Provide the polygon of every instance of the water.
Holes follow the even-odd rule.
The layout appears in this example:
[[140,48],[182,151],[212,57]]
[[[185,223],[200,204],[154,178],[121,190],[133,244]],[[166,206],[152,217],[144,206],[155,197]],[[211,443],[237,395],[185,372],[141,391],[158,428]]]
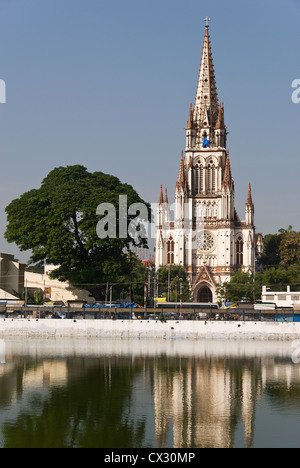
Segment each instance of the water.
[[0,342],[0,447],[49,447],[154,448],[249,447],[300,447],[300,364],[294,364],[291,357],[293,352],[292,343],[237,341],[220,341],[112,340],[82,339],[8,339]]

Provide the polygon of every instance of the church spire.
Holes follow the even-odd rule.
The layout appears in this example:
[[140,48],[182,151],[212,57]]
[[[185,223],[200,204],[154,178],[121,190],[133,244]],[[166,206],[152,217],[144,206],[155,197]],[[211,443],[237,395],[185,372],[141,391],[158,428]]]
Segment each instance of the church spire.
[[245,207],[246,223],[247,224],[249,225],[254,224],[254,204],[252,198],[251,188],[251,184],[249,182],[248,194],[246,203]]
[[251,207],[255,204],[253,204],[252,196],[251,187],[251,183],[249,183],[248,194],[246,204],[246,206]]
[[[206,26],[202,56],[199,74],[196,97],[194,111],[194,122],[197,126],[199,139],[203,135],[198,132],[205,131],[209,137],[213,137],[213,130],[216,125],[219,113],[219,107],[216,82],[211,48],[208,23]],[[209,18],[206,18],[205,22],[209,22]]]
[[187,185],[186,168],[185,161],[183,154],[183,150],[181,154],[181,159],[178,177],[176,184],[176,186],[178,189],[183,188],[181,189],[185,190]]
[[229,155],[229,150],[227,150],[227,155],[226,160],[224,173],[223,180],[223,185],[222,183],[224,190],[229,189],[229,191],[232,191],[234,187],[234,183],[232,177],[230,162]]
[[192,103],[190,103],[189,118],[187,122],[187,125],[186,130],[193,130],[194,128],[193,112]]
[[166,189],[165,187],[165,191],[164,202],[165,204],[169,204],[168,197],[167,187]]
[[158,201],[159,205],[162,205],[164,203],[163,194],[163,187],[161,183],[160,191],[159,202]]

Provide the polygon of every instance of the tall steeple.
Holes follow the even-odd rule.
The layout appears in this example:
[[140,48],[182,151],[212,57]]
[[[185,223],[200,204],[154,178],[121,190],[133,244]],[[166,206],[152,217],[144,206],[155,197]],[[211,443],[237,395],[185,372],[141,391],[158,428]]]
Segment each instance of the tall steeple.
[[245,208],[246,223],[249,225],[254,224],[254,204],[252,198],[251,185],[249,182],[248,194],[246,203]]
[[176,184],[176,189],[178,190],[183,189],[181,190],[186,191],[187,185],[186,167],[185,158],[184,160],[183,150],[181,153],[181,159],[178,177]]
[[215,127],[218,119],[219,111],[219,107],[217,89],[212,55],[209,32],[209,27],[207,23],[206,27],[203,48],[195,102],[194,111],[194,122],[198,130],[198,141],[201,140],[205,131],[208,138],[213,138],[213,130]]
[[235,192],[229,154],[227,147],[227,129],[224,116],[225,112],[224,105],[218,97],[210,39],[209,18],[205,18],[206,23],[203,47],[195,101],[190,104],[187,115],[185,151],[182,151],[175,191],[174,213],[171,220],[167,194],[161,186],[158,209],[158,226],[155,244],[156,248],[156,268],[172,263],[183,266],[193,288],[193,297],[196,302],[217,302],[217,292],[216,285],[228,283],[236,271],[254,271],[254,241],[255,237],[254,224],[254,207],[250,185],[245,209],[246,217],[243,222],[235,210]]

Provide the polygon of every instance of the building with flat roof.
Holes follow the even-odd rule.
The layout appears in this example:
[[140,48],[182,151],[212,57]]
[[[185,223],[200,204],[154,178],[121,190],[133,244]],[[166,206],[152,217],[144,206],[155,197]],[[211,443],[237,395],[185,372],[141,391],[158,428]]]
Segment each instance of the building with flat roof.
[[295,292],[291,290],[290,286],[287,286],[287,291],[273,291],[269,290],[266,286],[263,286],[262,293],[262,302],[270,302],[275,303],[277,307],[293,307],[299,310],[300,308],[300,292]]

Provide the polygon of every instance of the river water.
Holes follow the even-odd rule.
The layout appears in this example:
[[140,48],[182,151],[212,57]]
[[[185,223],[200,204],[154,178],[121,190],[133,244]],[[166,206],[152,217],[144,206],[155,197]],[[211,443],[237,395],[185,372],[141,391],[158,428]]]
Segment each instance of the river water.
[[187,448],[300,447],[300,365],[297,358],[299,342],[212,341],[169,340],[73,339],[9,339],[0,340],[0,448],[28,447],[171,448]]

